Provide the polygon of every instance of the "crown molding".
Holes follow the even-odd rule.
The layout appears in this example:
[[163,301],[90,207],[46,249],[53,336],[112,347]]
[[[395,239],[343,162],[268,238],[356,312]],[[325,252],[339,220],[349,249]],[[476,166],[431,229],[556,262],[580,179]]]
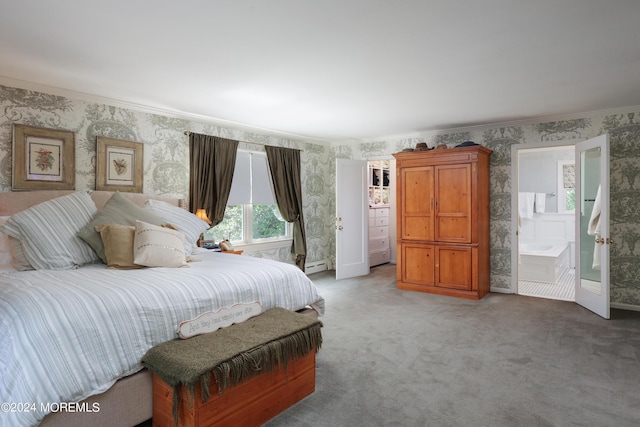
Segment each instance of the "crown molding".
[[155,107],[118,99],[76,91],[68,89],[14,79],[9,77],[0,76],[0,85],[35,91],[65,97],[82,101],[98,103],[145,113],[171,117],[181,119],[185,119],[247,132],[255,132],[265,135],[302,141],[316,144],[329,146],[332,142],[325,140],[317,139],[300,135],[288,133],[213,117],[166,108]]
[[384,141],[393,141],[402,139],[421,138],[438,135],[465,132],[482,131],[490,128],[524,126],[542,123],[571,120],[590,117],[603,116],[615,114],[640,113],[640,105],[631,106],[567,114],[532,117],[530,118],[499,122],[489,122],[481,124],[448,128],[403,134],[383,136],[384,137],[363,139],[361,143],[368,143]]
[[559,115],[540,116],[509,121],[495,122],[489,122],[475,125],[454,127],[369,138],[353,139],[338,141],[322,140],[301,135],[288,133],[218,118],[166,108],[155,107],[117,99],[31,82],[0,76],[0,84],[2,85],[67,97],[87,102],[94,102],[132,110],[140,112],[190,120],[247,132],[255,132],[265,135],[302,141],[332,147],[384,141],[394,141],[403,139],[422,138],[445,134],[476,131],[499,127],[525,126],[540,123],[578,119],[589,117],[640,112],[640,105]]

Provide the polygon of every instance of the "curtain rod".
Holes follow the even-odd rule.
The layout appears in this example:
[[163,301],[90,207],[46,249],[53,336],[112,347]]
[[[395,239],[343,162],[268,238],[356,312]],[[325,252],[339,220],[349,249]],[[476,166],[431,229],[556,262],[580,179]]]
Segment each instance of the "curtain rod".
[[[261,146],[265,146],[269,144],[267,144],[256,142],[244,141],[240,141],[238,142],[244,143],[257,145]],[[190,136],[190,135],[192,132],[188,130],[186,130],[185,132],[184,130],[184,135]],[[284,148],[288,148],[299,151],[305,151],[302,149],[293,148],[287,147],[282,147]]]

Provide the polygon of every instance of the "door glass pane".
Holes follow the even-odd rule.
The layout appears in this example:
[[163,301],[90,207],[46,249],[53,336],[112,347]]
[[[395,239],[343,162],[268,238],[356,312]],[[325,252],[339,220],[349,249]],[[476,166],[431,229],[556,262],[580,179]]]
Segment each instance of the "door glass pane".
[[599,146],[594,148],[581,152],[582,175],[581,180],[580,223],[580,248],[581,254],[580,273],[580,286],[586,290],[600,296],[601,291],[600,276],[601,278],[599,249],[602,245],[595,240],[602,238],[598,233],[598,225],[599,212],[597,200],[599,196],[600,176],[600,158],[601,154]]

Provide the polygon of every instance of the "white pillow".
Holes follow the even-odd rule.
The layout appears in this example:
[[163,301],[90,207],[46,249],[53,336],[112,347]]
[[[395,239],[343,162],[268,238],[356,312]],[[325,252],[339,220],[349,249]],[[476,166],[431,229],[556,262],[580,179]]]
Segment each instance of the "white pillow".
[[168,223],[174,226],[185,235],[185,251],[187,255],[191,254],[196,250],[198,241],[202,233],[210,227],[208,223],[202,220],[186,210],[162,201],[150,199],[145,204],[145,208]]
[[18,213],[10,217],[6,224],[0,227],[0,231],[20,240],[26,259],[36,270],[43,269],[58,270],[73,269],[84,264],[100,260],[91,247],[77,236],[78,231],[90,221],[97,212],[95,204],[87,192],[76,192],[41,203]]
[[134,264],[150,267],[187,267],[186,259],[184,251],[184,234],[180,232],[166,227],[158,226],[140,221],[136,221],[136,225],[133,246]]

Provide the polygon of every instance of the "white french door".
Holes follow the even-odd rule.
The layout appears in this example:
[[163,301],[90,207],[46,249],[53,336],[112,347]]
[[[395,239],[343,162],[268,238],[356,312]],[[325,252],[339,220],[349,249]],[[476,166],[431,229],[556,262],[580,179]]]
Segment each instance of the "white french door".
[[336,159],[336,279],[342,279],[369,274],[368,237],[368,195],[367,162],[358,160]]
[[609,139],[607,134],[576,144],[576,247],[577,253],[576,268],[575,298],[577,303],[607,319],[610,317],[609,257],[611,240],[609,233]]

